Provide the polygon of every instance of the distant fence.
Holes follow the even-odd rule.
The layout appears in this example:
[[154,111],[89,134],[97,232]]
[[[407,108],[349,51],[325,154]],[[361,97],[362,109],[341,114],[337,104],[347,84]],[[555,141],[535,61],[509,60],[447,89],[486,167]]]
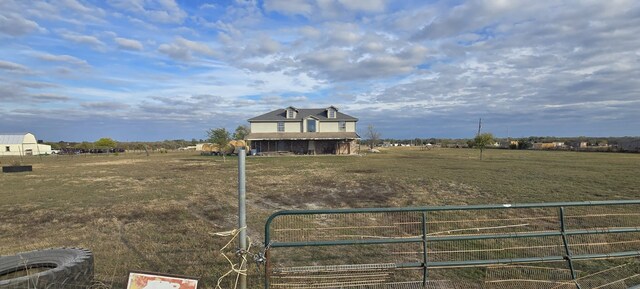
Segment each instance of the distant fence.
[[265,225],[265,244],[268,248],[265,270],[265,288],[497,288],[593,288],[627,288],[640,283],[640,200],[626,201],[610,201],[434,207],[322,210],[281,211],[270,216]]

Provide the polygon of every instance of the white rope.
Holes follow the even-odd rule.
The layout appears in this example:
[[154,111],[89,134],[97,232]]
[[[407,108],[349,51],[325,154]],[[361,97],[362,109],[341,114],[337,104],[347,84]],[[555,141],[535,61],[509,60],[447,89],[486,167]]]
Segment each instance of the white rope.
[[230,270],[221,276],[218,280],[215,289],[223,289],[220,285],[224,279],[229,275],[233,273],[237,273],[235,284],[233,288],[237,288],[240,275],[247,275],[247,270],[246,266],[247,262],[246,256],[251,248],[251,242],[249,237],[247,237],[248,241],[248,247],[246,251],[241,253],[242,260],[239,264],[235,263],[225,254],[225,250],[230,246],[240,233],[241,231],[246,230],[246,227],[245,227],[223,232],[213,233],[210,234],[214,236],[225,237],[233,236],[220,250],[220,254],[226,259],[230,266]]

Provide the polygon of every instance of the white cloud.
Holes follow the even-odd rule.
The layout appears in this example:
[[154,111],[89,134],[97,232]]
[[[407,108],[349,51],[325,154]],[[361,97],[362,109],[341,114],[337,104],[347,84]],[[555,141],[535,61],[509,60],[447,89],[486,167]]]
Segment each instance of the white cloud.
[[12,13],[4,15],[0,11],[0,33],[12,36],[19,36],[27,34],[35,31],[39,29],[40,27],[35,21],[29,20],[21,16]]
[[129,105],[118,102],[114,102],[109,101],[105,102],[85,102],[80,104],[81,107],[88,109],[92,109],[106,111],[118,110],[122,110],[126,109],[130,107]]
[[105,44],[100,40],[97,37],[88,35],[84,35],[72,32],[63,32],[60,34],[64,39],[69,40],[78,43],[82,44],[86,44],[92,46],[93,48],[100,49],[104,48]]
[[80,66],[89,66],[89,64],[84,60],[68,55],[55,55],[47,53],[42,53],[37,55],[37,59],[38,58],[42,60],[53,62],[62,62],[73,65]]
[[59,102],[65,102],[71,100],[71,98],[67,96],[56,95],[52,94],[35,94],[30,96],[33,101],[36,102],[40,103]]
[[[175,1],[111,0],[105,10],[111,23],[90,21],[82,15],[100,9],[83,0],[35,1],[0,0],[0,39],[7,40],[0,46],[1,98],[11,101],[9,112],[23,99],[28,102],[20,107],[24,109],[50,101],[62,106],[66,95],[81,95],[82,104],[67,109],[84,116],[95,112],[107,114],[110,108],[117,109],[113,117],[193,121],[217,119],[224,113],[239,119],[269,110],[274,105],[298,102],[305,106],[326,103],[338,105],[364,120],[377,121],[382,113],[401,117],[384,119],[389,127],[411,123],[427,114],[435,121],[433,127],[461,125],[459,121],[481,115],[494,116],[509,123],[570,123],[579,127],[594,115],[633,124],[639,112],[640,62],[640,1],[614,0],[608,2],[495,0],[396,2],[377,0],[299,0],[231,1],[213,6],[201,3],[179,6]],[[76,75],[34,74],[29,70],[44,61],[66,64],[52,67],[61,73],[69,73],[91,63],[93,72],[76,81]],[[15,37],[41,30],[44,24],[72,44],[68,46],[54,35],[43,33],[33,37]],[[106,45],[144,52],[135,54],[135,66],[127,63],[134,56],[117,49],[107,49]],[[58,83],[59,87],[42,89],[25,80]],[[140,41],[117,36],[143,36]],[[97,55],[89,48],[101,49],[106,53]],[[49,51],[40,55],[28,51]],[[187,63],[172,63],[169,58]],[[42,105],[42,112],[52,111]]]
[[385,11],[386,5],[386,0],[317,0],[313,1],[305,0],[266,0],[264,4],[265,10],[269,12],[277,12],[286,15],[301,15],[311,19],[330,18],[336,18],[356,13],[377,13]]
[[119,48],[127,50],[131,50],[142,51],[144,48],[142,43],[136,40],[118,37],[117,37],[113,40],[117,43]]
[[201,10],[208,9],[215,9],[218,7],[214,4],[210,3],[206,3],[199,6],[200,11]]
[[181,9],[177,3],[173,0],[159,0],[155,1],[133,0],[109,0],[108,3],[114,7],[139,14],[154,22],[163,23],[182,23],[187,16],[187,13]]
[[356,11],[373,12],[381,12],[385,10],[386,5],[385,0],[337,0],[341,5],[350,10]]
[[184,61],[191,60],[193,53],[209,56],[214,56],[215,54],[213,50],[206,44],[198,42],[185,39],[181,37],[177,37],[173,43],[167,44],[162,44],[158,47],[158,51],[169,56],[174,59]]
[[427,50],[423,47],[419,46],[412,46],[403,48],[397,52],[393,53],[366,54],[359,54],[354,51],[334,48],[311,52],[300,55],[296,58],[303,64],[303,69],[311,71],[312,74],[317,77],[330,79],[334,81],[346,81],[362,79],[375,79],[407,74],[415,70],[415,67],[425,59]]
[[5,61],[0,60],[0,69],[12,71],[22,72],[26,72],[30,70],[26,67],[26,66],[19,64],[11,62]]
[[300,34],[306,38],[312,39],[316,39],[320,37],[322,34],[320,30],[316,28],[309,26],[305,26],[301,28],[299,28]]
[[359,27],[352,23],[329,23],[325,25],[327,31],[332,31],[329,33],[327,33],[328,39],[328,44],[332,46],[339,46],[343,45],[347,46],[352,45],[356,43],[361,39],[362,35],[360,34]]
[[270,12],[273,11],[281,13],[287,15],[293,15],[298,14],[303,15],[307,15],[311,14],[314,8],[309,1],[303,0],[266,0],[264,4],[265,10]]
[[247,45],[242,53],[242,58],[262,57],[266,55],[274,54],[280,51],[281,47],[280,43],[267,36],[261,36],[253,42],[247,44]]
[[64,0],[60,2],[67,7],[79,12],[83,13],[87,13],[94,12],[93,9],[91,9],[85,6],[76,0]]

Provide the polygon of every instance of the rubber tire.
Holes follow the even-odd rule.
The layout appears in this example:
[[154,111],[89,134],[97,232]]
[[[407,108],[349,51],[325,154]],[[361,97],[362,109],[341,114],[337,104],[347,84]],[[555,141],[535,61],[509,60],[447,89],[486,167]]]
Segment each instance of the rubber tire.
[[51,268],[44,271],[16,278],[0,281],[0,289],[47,289],[70,288],[74,289],[89,288],[92,284],[94,272],[94,260],[92,252],[88,250],[79,248],[57,248],[25,252],[10,256],[0,256],[0,276],[23,270],[26,268]]

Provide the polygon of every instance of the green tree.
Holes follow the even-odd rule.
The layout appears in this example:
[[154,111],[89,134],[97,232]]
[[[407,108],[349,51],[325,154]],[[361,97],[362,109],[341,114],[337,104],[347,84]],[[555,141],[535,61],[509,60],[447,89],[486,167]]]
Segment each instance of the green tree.
[[223,161],[227,162],[226,161],[225,154],[226,149],[225,148],[228,144],[231,139],[230,134],[225,128],[218,128],[214,129],[211,129],[207,131],[208,139],[209,142],[215,144],[219,147],[223,157]]
[[248,126],[244,125],[239,125],[235,130],[234,134],[233,135],[233,139],[240,140],[244,140],[246,136],[250,133],[250,129]]
[[109,138],[101,138],[93,144],[99,148],[115,148],[117,144],[113,139]]
[[82,150],[85,152],[87,152],[94,147],[94,144],[85,141],[85,142],[80,143],[76,145],[75,144],[75,148]]
[[474,142],[474,146],[480,150],[480,158],[482,161],[483,157],[483,150],[488,146],[493,143],[494,139],[494,136],[490,133],[483,133],[476,136],[473,141]]
[[518,140],[518,144],[517,148],[521,150],[528,149],[532,147],[532,143],[529,139],[525,138],[523,138]]
[[52,142],[45,142],[45,144],[50,145],[53,150],[59,150],[61,149],[61,145],[60,143]]

